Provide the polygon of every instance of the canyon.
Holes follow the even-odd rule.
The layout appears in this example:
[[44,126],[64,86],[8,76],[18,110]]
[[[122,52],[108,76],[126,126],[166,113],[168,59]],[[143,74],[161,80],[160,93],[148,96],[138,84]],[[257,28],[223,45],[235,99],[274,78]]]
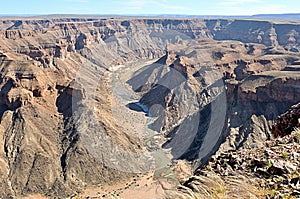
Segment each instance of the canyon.
[[[278,132],[272,128],[275,119],[300,101],[300,23],[291,21],[271,21],[260,19],[186,19],[105,17],[56,17],[40,18],[22,18],[24,19],[4,18],[0,19],[0,159],[0,198],[34,197],[59,198],[77,197],[82,194],[99,193],[95,198],[103,198],[117,195],[123,198],[130,198],[130,194],[140,195],[150,189],[147,198],[179,198],[177,186],[188,184],[188,179],[208,164],[212,155],[220,155],[224,152],[260,148]],[[141,192],[135,193],[128,183],[136,180]],[[108,188],[118,186],[124,182],[126,188]],[[151,185],[146,188],[144,181]],[[171,171],[173,177],[168,177]],[[105,192],[103,187],[108,187]]]

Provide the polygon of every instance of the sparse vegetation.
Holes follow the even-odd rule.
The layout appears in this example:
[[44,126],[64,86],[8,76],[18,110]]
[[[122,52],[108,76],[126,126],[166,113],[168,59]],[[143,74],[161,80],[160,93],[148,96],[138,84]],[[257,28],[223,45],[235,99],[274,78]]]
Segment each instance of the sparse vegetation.
[[287,153],[282,153],[281,155],[284,159],[288,159],[289,158],[289,154]]
[[[76,196],[80,192],[104,198],[121,198],[128,193],[154,193],[149,198],[157,198],[155,194],[160,191],[171,199],[175,198],[167,194],[174,193],[189,199],[264,198],[266,194],[272,197],[292,198],[288,192],[292,192],[299,176],[299,157],[300,129],[294,127],[298,121],[293,111],[281,120],[280,127],[275,127],[278,138],[274,140],[267,133],[274,114],[288,108],[289,104],[300,98],[299,92],[281,95],[287,91],[292,92],[299,86],[299,66],[300,54],[294,52],[300,50],[299,41],[294,25],[276,25],[269,21],[222,19],[206,20],[193,18],[184,20],[172,19],[124,19],[120,16],[113,20],[98,18],[89,20],[77,18],[37,20],[5,20],[0,23],[2,30],[0,56],[0,116],[1,152],[0,198],[19,198],[32,192],[46,194],[59,198],[74,194],[73,199],[82,199],[88,196]],[[214,160],[197,172],[179,166],[177,159],[206,163],[206,157],[215,154]],[[148,171],[155,162],[158,169],[143,177],[132,173]],[[144,102],[140,112],[130,108],[128,103]],[[162,105],[157,111],[159,117],[144,112],[155,112],[152,105]],[[91,190],[83,190],[91,186],[102,186]],[[295,48],[291,53],[284,47]],[[270,138],[268,145],[264,145],[265,139]],[[53,44],[42,45],[47,40]],[[148,130],[159,132],[148,134]],[[292,125],[288,122],[293,116]],[[19,49],[19,45],[26,46]]]
[[295,135],[295,142],[300,143],[300,127],[299,129],[298,127],[294,129]]

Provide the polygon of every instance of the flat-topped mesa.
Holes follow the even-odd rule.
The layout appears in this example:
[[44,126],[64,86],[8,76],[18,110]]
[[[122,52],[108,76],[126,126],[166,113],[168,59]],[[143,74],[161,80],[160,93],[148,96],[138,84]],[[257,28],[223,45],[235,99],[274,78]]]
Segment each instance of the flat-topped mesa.
[[278,24],[270,21],[243,20],[233,19],[141,19],[130,19],[130,20],[119,18],[111,20],[98,18],[90,19],[65,18],[63,19],[34,20],[4,20],[0,21],[0,26],[2,34],[4,38],[14,40],[26,37],[33,37],[39,34],[47,35],[47,31],[55,31],[69,35],[78,35],[78,31],[92,36],[94,40],[106,40],[114,36],[121,35],[126,35],[141,32],[159,36],[163,34],[170,40],[178,40],[178,37],[186,37],[183,39],[208,38],[212,38],[218,40],[238,40],[247,43],[260,43],[269,46],[283,46],[292,51],[298,51],[300,37],[298,33],[299,28],[299,24],[291,24],[282,22]]
[[[139,152],[145,150],[143,141],[131,135],[125,127],[131,125],[130,120],[132,116],[126,112],[117,117],[120,121],[116,122],[115,106],[120,106],[130,112],[126,105],[134,100],[147,107],[141,115],[145,121],[150,117],[159,116],[152,125],[147,122],[147,127],[161,135],[162,146],[176,159],[198,161],[200,152],[208,157],[217,150],[239,149],[245,145],[249,146],[258,145],[268,139],[272,120],[285,111],[300,98],[298,69],[300,57],[297,52],[300,48],[300,24],[278,24],[268,21],[224,19],[129,19],[121,18],[109,19],[89,18],[66,18],[10,20],[0,20],[0,147],[5,150],[0,150],[0,181],[5,189],[0,189],[0,198],[22,197],[27,194],[40,193],[51,197],[67,198],[87,187],[112,184],[133,175],[111,167],[111,163],[128,156],[128,152]],[[209,139],[204,138],[213,132],[220,132],[220,138],[210,139],[217,141],[209,153],[205,151],[211,144]],[[136,162],[128,158],[121,165],[136,170]],[[116,143],[122,148],[113,154],[112,143]],[[95,145],[102,148],[92,151],[87,148]],[[209,128],[211,119],[214,128]],[[90,140],[83,136],[94,136]],[[118,93],[121,97],[113,100]],[[217,148],[225,141],[223,147]],[[152,139],[160,139],[159,135]]]

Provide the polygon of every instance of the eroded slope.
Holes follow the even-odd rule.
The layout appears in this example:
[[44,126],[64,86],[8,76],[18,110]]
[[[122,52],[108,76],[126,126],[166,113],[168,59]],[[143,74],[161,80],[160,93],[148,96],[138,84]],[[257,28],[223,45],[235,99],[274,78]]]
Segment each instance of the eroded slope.
[[[53,197],[66,197],[81,191],[86,187],[108,185],[131,176],[132,171],[142,171],[145,165],[134,164],[135,157],[127,154],[144,154],[147,150],[153,152],[155,146],[167,153],[169,158],[192,160],[196,162],[195,167],[204,164],[211,155],[218,150],[221,144],[221,150],[236,149],[248,146],[260,146],[262,142],[270,137],[271,121],[299,99],[299,83],[298,24],[275,24],[267,21],[239,20],[212,20],[188,19],[184,20],[150,19],[127,20],[123,19],[67,19],[28,20],[1,20],[0,25],[1,29],[0,52],[0,92],[1,174],[1,198],[16,197],[37,193]],[[159,59],[147,64],[127,79],[123,77],[127,86],[135,91],[135,100],[141,105],[140,112],[146,112],[153,120],[149,127],[159,135],[146,141],[123,128],[115,118],[114,74],[120,68],[126,71],[134,68],[129,65],[121,66],[122,64],[136,61],[142,59]],[[122,166],[130,170],[125,171],[111,164],[123,159]]]

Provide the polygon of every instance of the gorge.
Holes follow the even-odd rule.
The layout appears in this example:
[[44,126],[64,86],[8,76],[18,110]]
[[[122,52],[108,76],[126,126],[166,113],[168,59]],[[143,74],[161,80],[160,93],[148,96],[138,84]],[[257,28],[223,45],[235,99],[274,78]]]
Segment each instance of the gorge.
[[[129,18],[123,17],[103,18],[72,17],[26,18],[22,19],[6,18],[0,19],[0,163],[0,198],[33,197],[65,198],[80,195],[90,188],[112,186],[121,181],[127,182],[134,177],[167,170],[189,167],[190,176],[206,165],[212,155],[230,151],[262,147],[266,141],[272,138],[272,126],[277,117],[287,111],[293,105],[299,103],[300,95],[300,23],[291,21],[274,21],[259,19],[203,19]],[[183,180],[176,174],[180,185],[186,184],[189,176]],[[116,193],[126,198],[126,191]],[[100,191],[103,198],[111,196]],[[162,190],[162,194],[171,194]]]

